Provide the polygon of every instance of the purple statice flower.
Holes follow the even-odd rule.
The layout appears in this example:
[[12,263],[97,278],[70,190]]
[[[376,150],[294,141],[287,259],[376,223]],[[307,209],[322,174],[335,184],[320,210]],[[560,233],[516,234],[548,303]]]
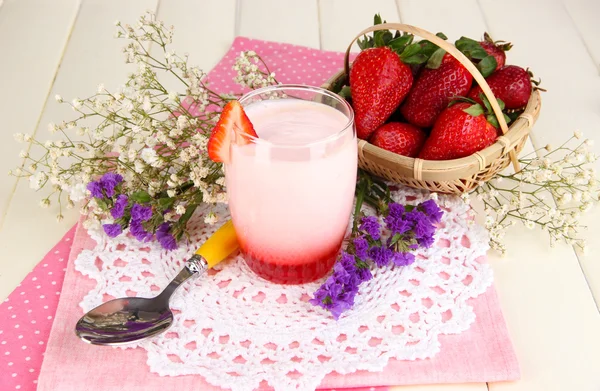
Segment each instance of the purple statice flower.
[[115,193],[115,187],[123,181],[123,177],[120,175],[112,172],[108,172],[101,177],[99,181],[100,184],[108,197],[113,197]]
[[388,265],[392,257],[394,252],[390,249],[384,246],[383,247],[375,246],[369,250],[369,256],[372,261],[379,267]]
[[95,181],[93,181],[88,183],[87,188],[91,193],[92,196],[96,198],[103,198],[104,196],[103,192],[102,191],[102,187],[100,183]]
[[363,266],[358,266],[356,270],[356,274],[358,278],[361,282],[365,282],[371,279],[372,279],[372,274],[370,268],[366,264]]
[[440,223],[443,213],[442,211],[434,200],[430,199],[420,204],[419,207],[430,219],[433,223]]
[[120,224],[116,223],[112,224],[104,224],[103,227],[104,231],[109,237],[113,238],[121,234],[122,232],[122,228]]
[[137,220],[132,220],[130,224],[130,232],[137,240],[141,242],[145,242],[149,241],[152,237],[152,233],[146,231],[143,226],[141,221]]
[[118,195],[116,200],[110,212],[113,218],[116,219],[121,218],[124,214],[125,209],[128,203],[128,198],[125,194],[122,194]]
[[404,206],[395,202],[393,202],[388,204],[388,216],[392,216],[394,218],[399,218],[403,216],[405,211],[405,210]]
[[313,298],[309,302],[314,305],[320,306],[330,311],[336,320],[340,315],[354,304],[354,299],[358,291],[358,286],[362,281],[359,276],[355,258],[353,255],[343,252],[340,259],[334,266],[332,274],[315,293]]
[[136,203],[137,204],[134,204],[131,210],[131,216],[132,220],[139,221],[145,221],[149,220],[152,216],[152,209],[150,206],[146,207]]
[[368,257],[368,253],[369,245],[367,241],[363,236],[359,236],[353,240],[354,247],[355,251],[355,254],[358,258],[362,260],[366,260]]
[[169,223],[162,223],[158,228],[156,232],[156,237],[162,247],[168,250],[173,250],[178,247],[175,239],[170,232],[171,227]]
[[430,247],[434,241],[435,227],[428,216],[422,212],[415,209],[410,212],[406,214],[406,218],[414,224],[413,230],[415,238],[419,244],[424,247]]
[[360,230],[366,233],[374,240],[379,240],[381,236],[380,228],[381,228],[377,217],[373,216],[366,216],[361,219],[361,223],[359,227]]
[[405,218],[405,215],[394,215],[390,213],[385,218],[386,227],[390,230],[392,236],[396,234],[403,234],[409,231],[412,227],[412,223]]
[[344,295],[344,285],[337,281],[335,274],[332,274],[325,282],[315,293],[313,298],[309,302],[314,305],[320,306],[325,309],[329,310],[335,319],[337,320],[341,314],[352,306],[353,302],[353,297],[351,303],[349,295]]
[[392,255],[391,261],[394,265],[399,266],[406,266],[411,264],[415,261],[415,257],[414,254],[407,252],[394,252],[393,257]]

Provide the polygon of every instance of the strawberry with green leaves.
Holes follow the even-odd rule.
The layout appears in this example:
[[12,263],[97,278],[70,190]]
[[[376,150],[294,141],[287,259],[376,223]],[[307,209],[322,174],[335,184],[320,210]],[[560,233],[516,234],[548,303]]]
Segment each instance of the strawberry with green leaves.
[[[409,92],[413,84],[413,75],[410,64],[418,64],[426,61],[427,57],[421,54],[421,45],[412,42],[413,36],[409,34],[392,33],[387,30],[374,31],[373,36],[358,41],[359,47],[362,49],[353,62],[349,76],[350,92],[355,113],[355,121],[358,137],[365,140],[390,117],[403,101]],[[376,14],[374,24],[381,24],[381,18]]]
[[432,127],[438,116],[447,106],[453,97],[466,95],[471,87],[473,79],[469,71],[452,56],[439,48],[429,59],[426,67],[421,71],[412,88],[400,109],[401,113],[406,120],[417,127],[426,128]]
[[[418,157],[427,160],[447,160],[456,159],[468,156],[485,148],[494,143],[498,135],[498,122],[491,109],[489,102],[485,101],[485,107],[477,103],[461,102],[452,104],[441,113],[434,126]],[[502,101],[498,101],[502,109],[503,107]],[[504,116],[505,120],[509,121],[508,117]]]
[[506,61],[506,52],[512,48],[512,44],[510,42],[500,41],[494,41],[489,34],[485,31],[483,41],[479,41],[479,43],[483,49],[488,53],[486,54],[493,56],[497,64],[494,70],[494,72],[505,66]]

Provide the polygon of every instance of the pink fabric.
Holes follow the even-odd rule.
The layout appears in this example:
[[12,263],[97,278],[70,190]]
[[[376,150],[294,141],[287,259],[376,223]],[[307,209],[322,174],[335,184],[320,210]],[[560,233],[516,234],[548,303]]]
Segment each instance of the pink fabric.
[[[87,345],[76,338],[73,332],[74,325],[82,313],[78,304],[83,296],[93,287],[93,282],[74,270],[73,260],[83,248],[91,248],[94,244],[83,229],[78,228],[73,241],[74,227],[68,233],[0,307],[0,385],[2,390],[34,390],[43,351],[60,289],[66,254],[72,242],[64,286],[50,335],[39,379],[38,389],[51,391],[108,390],[149,391],[171,389],[199,389],[208,391],[221,389],[206,384],[200,376],[161,377],[148,371],[145,352],[140,349],[122,351],[114,348]],[[500,381],[515,380],[520,377],[518,365],[506,327],[495,290],[491,287],[485,294],[472,301],[478,319],[468,331],[458,335],[442,337],[442,350],[434,359],[415,361],[392,361],[384,372],[374,373],[361,372],[344,376],[332,374],[323,379],[322,388],[366,387],[365,391],[375,386],[380,391],[392,385]],[[303,47],[237,37],[226,56],[209,75],[213,88],[222,92],[241,91],[232,81],[235,72],[231,69],[236,55],[242,50],[254,50],[262,56],[280,81],[288,83],[320,84],[342,66],[343,54],[316,50]],[[126,362],[127,370],[122,370]]]

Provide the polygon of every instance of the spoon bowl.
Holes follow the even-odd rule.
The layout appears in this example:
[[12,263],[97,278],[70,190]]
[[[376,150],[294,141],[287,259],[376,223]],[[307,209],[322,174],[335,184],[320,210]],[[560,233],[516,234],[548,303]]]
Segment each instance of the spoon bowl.
[[174,319],[173,314],[168,306],[168,301],[152,299],[131,297],[111,300],[95,308],[83,316],[76,324],[76,334],[85,342],[97,345],[119,345],[131,343],[143,338],[151,337],[166,331],[172,324]]

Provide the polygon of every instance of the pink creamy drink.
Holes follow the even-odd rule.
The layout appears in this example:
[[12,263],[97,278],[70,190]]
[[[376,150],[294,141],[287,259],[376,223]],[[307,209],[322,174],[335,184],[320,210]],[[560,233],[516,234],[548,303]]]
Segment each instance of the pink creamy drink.
[[258,91],[240,100],[259,137],[245,145],[231,144],[231,161],[225,166],[230,211],[244,258],[251,269],[260,276],[273,282],[294,284],[308,282],[324,276],[331,268],[336,258],[348,226],[352,209],[357,169],[357,146],[351,109],[340,97],[312,87],[289,87],[281,86],[281,90],[289,96],[300,96],[304,99],[289,98],[270,100]]

